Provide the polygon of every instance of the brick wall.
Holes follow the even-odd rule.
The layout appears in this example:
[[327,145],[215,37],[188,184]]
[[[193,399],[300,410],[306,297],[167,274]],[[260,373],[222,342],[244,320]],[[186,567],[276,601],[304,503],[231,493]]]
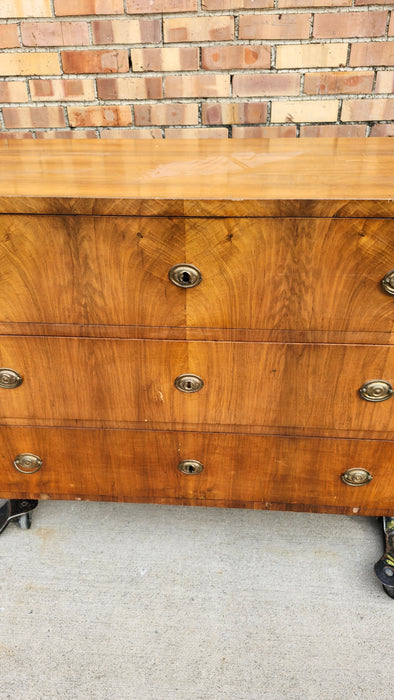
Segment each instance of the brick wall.
[[371,4],[361,0],[0,0],[0,138],[42,138],[65,137],[90,138],[142,138],[322,136],[394,136],[394,3],[378,0]]

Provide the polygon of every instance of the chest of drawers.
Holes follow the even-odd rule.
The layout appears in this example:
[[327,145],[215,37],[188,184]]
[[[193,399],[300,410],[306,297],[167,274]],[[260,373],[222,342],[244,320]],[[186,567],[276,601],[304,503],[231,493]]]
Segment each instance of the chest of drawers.
[[276,509],[388,516],[394,511],[394,425],[392,391],[394,384],[394,219],[394,151],[390,139],[280,140],[225,142],[1,142],[0,149],[0,497],[10,499],[83,499]]

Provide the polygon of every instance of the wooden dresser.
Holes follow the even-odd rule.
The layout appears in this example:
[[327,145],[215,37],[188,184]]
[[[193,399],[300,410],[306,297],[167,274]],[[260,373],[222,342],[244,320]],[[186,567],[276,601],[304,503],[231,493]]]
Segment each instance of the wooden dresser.
[[235,141],[50,141],[0,141],[0,498],[84,499],[292,510],[387,516],[394,513],[394,220],[394,140],[374,138]]

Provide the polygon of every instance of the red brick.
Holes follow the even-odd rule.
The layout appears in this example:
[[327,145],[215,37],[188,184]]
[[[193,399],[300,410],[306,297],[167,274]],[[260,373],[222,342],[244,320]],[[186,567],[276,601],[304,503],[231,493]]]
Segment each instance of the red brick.
[[0,83],[0,103],[15,102],[27,102],[28,100],[27,88],[25,82],[19,81],[5,81]]
[[183,125],[191,125],[198,124],[198,104],[182,104],[170,103],[172,104],[135,105],[134,109],[135,119],[135,125],[140,126]]
[[14,132],[8,131],[3,131],[1,132],[0,133],[0,139],[2,140],[15,139],[33,139],[33,133],[30,131],[24,131],[26,132],[18,131]]
[[17,24],[4,24],[0,26],[0,49],[7,48],[12,48],[19,47],[19,38],[18,33]]
[[238,45],[236,46],[226,46],[204,47],[201,49],[202,55],[202,69],[208,70],[254,69],[270,68],[270,57],[271,51],[269,46],[260,46],[254,45],[244,46]]
[[96,131],[92,130],[78,130],[70,129],[68,130],[62,130],[40,131],[36,131],[36,138],[45,140],[50,139],[50,140],[59,138],[64,139],[97,139],[98,137]]
[[322,72],[306,73],[304,81],[304,93],[313,95],[328,94],[367,94],[371,92],[373,83],[374,71],[354,71],[340,72],[330,71],[328,72]]
[[178,48],[172,47],[170,48],[150,48],[132,49],[131,54],[132,68],[134,72],[155,71],[183,71],[198,70],[199,64],[198,47],[185,47]]
[[203,0],[203,8],[208,11],[213,10],[242,9],[257,9],[274,7],[274,0]]
[[384,35],[387,21],[387,12],[382,11],[374,12],[356,12],[342,13],[339,18],[337,12],[329,13],[316,14],[314,18],[314,23],[313,36],[316,38],[334,38],[357,37],[378,37]]
[[60,21],[58,22],[21,22],[22,43],[26,46],[40,46],[89,45],[89,41],[88,22],[72,22]]
[[108,105],[104,106],[70,106],[67,108],[70,125],[74,127],[111,126],[128,126],[132,124],[131,108],[127,105]]
[[394,123],[389,124],[377,124],[372,126],[370,136],[373,137],[394,137]]
[[233,127],[232,132],[233,138],[284,138],[294,138],[297,134],[297,130],[295,125],[290,125],[286,126],[264,126],[242,127],[237,126]]
[[390,36],[394,36],[394,12],[392,12],[389,26],[388,31],[388,35]]
[[220,15],[219,16],[193,17],[186,17],[182,16],[163,19],[164,39],[165,42],[192,42],[215,41],[224,41],[234,39],[234,19],[232,16]]
[[76,50],[74,51],[62,51],[61,55],[64,73],[70,74],[87,73],[111,73],[128,72],[129,68],[128,55],[127,50]]
[[286,95],[298,95],[300,88],[300,76],[297,74],[278,73],[280,74],[235,75],[233,79],[233,94],[236,96],[263,96]]
[[51,17],[52,15],[50,0],[1,0],[1,18],[38,17]]
[[265,122],[267,117],[267,102],[250,102],[248,103],[206,103],[202,105],[202,120],[203,124],[211,125],[222,124],[253,124]]
[[95,100],[94,82],[93,79],[41,79],[39,80],[30,80],[29,82],[32,98],[34,101],[74,101],[72,100],[82,101]]
[[141,19],[127,20],[97,20],[92,22],[93,44],[142,44],[159,43],[161,40],[161,25],[159,19]]
[[225,128],[207,128],[203,128],[165,129],[165,139],[228,139],[228,130]]
[[308,125],[300,127],[300,137],[328,137],[332,138],[343,137],[366,137],[366,125]]
[[99,99],[106,100],[120,100],[125,99],[129,100],[150,99],[161,99],[163,96],[162,81],[161,77],[127,77],[125,78],[97,78],[97,89]]
[[196,11],[198,10],[198,4],[197,0],[127,0],[126,11],[130,14],[150,14],[171,12],[169,13]]
[[26,107],[4,107],[3,110],[4,123],[7,128],[19,128],[62,127],[66,126],[63,107],[58,106],[30,106]]
[[185,98],[189,97],[193,98],[198,97],[225,97],[230,95],[230,76],[222,74],[216,75],[211,74],[205,75],[198,74],[190,76],[165,76],[165,88],[164,92],[166,98],[181,97]]
[[120,129],[112,128],[110,129],[103,129],[100,134],[100,138],[105,139],[162,139],[162,130],[157,128],[147,129],[148,128],[142,129],[143,128],[133,129],[122,128]]
[[394,99],[376,99],[370,98],[368,99],[348,100],[343,104],[341,116],[341,121],[357,121],[394,120]]
[[110,14],[115,15],[124,14],[124,9],[123,0],[54,0],[55,16],[91,15]]
[[375,93],[383,93],[394,94],[394,71],[378,71],[376,80],[375,89]]
[[349,66],[373,66],[394,65],[394,42],[390,42],[371,42],[365,43],[363,42],[352,44],[351,49]]
[[309,37],[311,14],[304,14],[293,13],[289,14],[266,14],[256,15],[252,14],[242,15],[239,20],[239,39],[258,39],[273,40],[277,39],[281,40],[290,39],[306,39]]

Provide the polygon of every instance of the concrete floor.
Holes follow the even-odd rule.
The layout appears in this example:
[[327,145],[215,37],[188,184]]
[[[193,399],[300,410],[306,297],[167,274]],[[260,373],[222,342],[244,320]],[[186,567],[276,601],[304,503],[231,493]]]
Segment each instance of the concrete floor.
[[0,538],[1,581],[0,598],[0,699],[55,700],[217,700],[304,699],[319,700],[392,700],[394,693],[393,656],[394,602],[384,593],[373,572],[373,563],[381,556],[382,544],[379,523],[374,519],[326,515],[102,503],[42,502],[35,512],[31,531],[23,531],[11,523]]

